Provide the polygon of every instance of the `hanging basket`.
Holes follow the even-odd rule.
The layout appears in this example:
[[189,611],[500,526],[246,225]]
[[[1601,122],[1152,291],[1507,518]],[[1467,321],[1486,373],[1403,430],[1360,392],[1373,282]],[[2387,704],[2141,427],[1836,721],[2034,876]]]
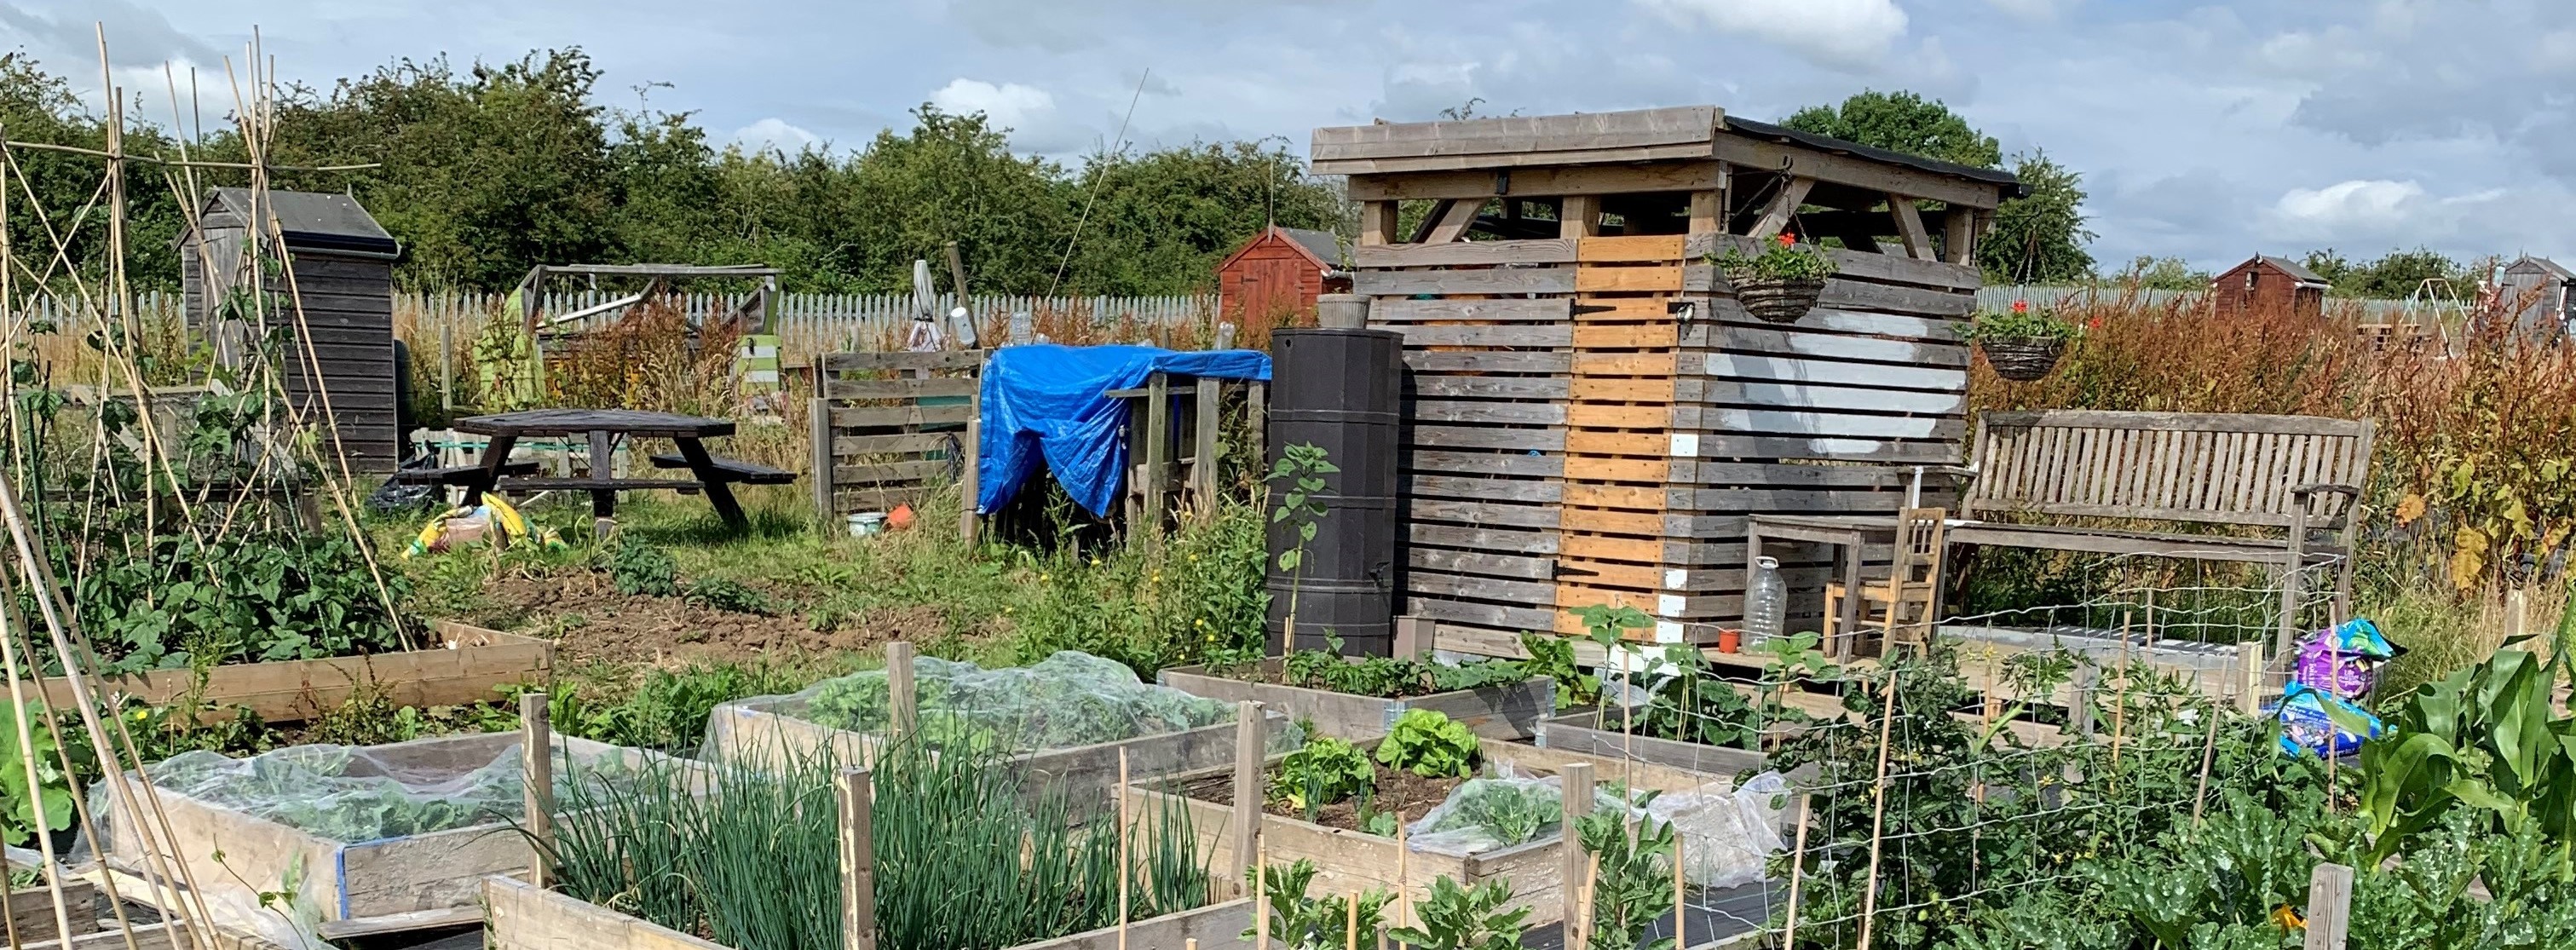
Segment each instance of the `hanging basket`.
[[2063,355],[2066,341],[2050,338],[2008,338],[1981,340],[1980,347],[1999,376],[2017,382],[2036,381],[2048,375]]
[[1826,281],[1820,278],[1746,278],[1732,281],[1738,302],[1747,311],[1763,321],[1781,324],[1794,323],[1815,307]]

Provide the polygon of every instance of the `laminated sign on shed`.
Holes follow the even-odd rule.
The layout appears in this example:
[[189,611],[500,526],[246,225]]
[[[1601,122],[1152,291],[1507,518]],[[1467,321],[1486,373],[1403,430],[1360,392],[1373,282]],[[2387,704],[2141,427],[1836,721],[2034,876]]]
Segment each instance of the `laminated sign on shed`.
[[[2025,190],[2009,174],[1898,154],[1729,116],[1714,106],[1624,112],[1322,128],[1313,135],[1314,171],[1349,176],[1349,195],[1362,203],[1361,237],[1352,252],[1354,292],[1372,296],[1369,325],[1403,332],[1408,379],[1403,451],[1402,612],[1436,622],[1443,647],[1508,652],[1514,630],[1580,631],[1568,607],[1625,603],[1654,615],[1657,627],[1637,634],[1660,642],[1707,642],[1742,615],[1747,515],[1895,513],[1916,493],[1933,506],[1950,483],[1922,477],[1923,467],[1961,463],[1969,349],[1960,338],[1980,281],[1972,250],[2001,202]],[[1839,265],[1815,309],[1787,324],[1753,319],[1716,263],[1730,249],[1756,256],[1784,232],[1821,249]],[[1820,588],[1827,559],[1814,550],[1783,563],[1793,591]],[[1419,227],[1398,233],[1402,202],[1428,206]],[[1813,598],[1791,613],[1816,614]]]
[[226,299],[253,271],[244,251],[254,234],[265,238],[264,248],[284,247],[289,266],[264,282],[272,303],[262,318],[291,325],[295,333],[279,357],[288,399],[313,420],[333,425],[352,472],[391,472],[399,462],[396,348],[392,329],[392,267],[400,246],[351,196],[336,194],[271,191],[260,193],[229,187],[214,189],[193,228],[175,241],[182,268],[185,316],[190,327],[212,340],[217,361],[236,367],[248,363],[260,329],[219,319]]

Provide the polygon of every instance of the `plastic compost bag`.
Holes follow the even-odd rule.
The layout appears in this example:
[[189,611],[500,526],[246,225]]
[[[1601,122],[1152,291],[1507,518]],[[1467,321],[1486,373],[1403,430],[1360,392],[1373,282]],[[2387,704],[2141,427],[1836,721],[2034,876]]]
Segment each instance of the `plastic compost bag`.
[[1769,856],[1787,847],[1780,833],[1789,785],[1778,772],[1764,772],[1734,789],[1725,782],[1711,783],[1689,791],[1659,795],[1644,808],[1650,819],[1675,825],[1682,840],[1686,879],[1696,886],[1719,889],[1736,887],[1765,879]]
[[[1076,651],[1061,651],[1034,665],[986,670],[972,663],[924,657],[915,660],[915,706],[920,738],[933,745],[1019,752],[1077,747],[1171,733],[1234,722],[1237,705],[1143,682],[1123,663]],[[739,708],[756,709],[810,721],[827,727],[872,735],[885,733],[892,717],[887,671],[875,670],[827,680],[790,696],[759,697],[722,704],[711,712],[708,733],[712,745]],[[1294,750],[1303,738],[1294,725],[1282,720],[1266,742],[1273,753]]]
[[2364,618],[2355,618],[2329,629],[2317,631],[2302,643],[2294,671],[2294,681],[2310,688],[2348,699],[2358,698],[2368,693],[2375,683],[2379,668],[2402,651],[2384,637],[2373,622]]
[[[2280,748],[2287,755],[2315,754],[2325,757],[2339,757],[2357,752],[2366,739],[2379,737],[2386,730],[2381,721],[2367,711],[2340,697],[2294,681],[2287,689],[2283,698],[2269,710],[2281,723]],[[2337,717],[2363,726],[2359,733],[2336,722]]]

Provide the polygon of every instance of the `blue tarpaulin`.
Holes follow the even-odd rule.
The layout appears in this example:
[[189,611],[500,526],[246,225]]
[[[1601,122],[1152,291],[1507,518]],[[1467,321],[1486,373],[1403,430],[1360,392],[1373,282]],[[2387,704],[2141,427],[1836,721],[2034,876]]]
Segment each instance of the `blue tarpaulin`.
[[1106,393],[1143,386],[1154,372],[1193,377],[1267,381],[1272,371],[1268,355],[1254,350],[1182,351],[1131,345],[1076,347],[1042,344],[999,348],[990,357],[982,373],[978,512],[993,512],[1011,500],[1041,460],[1069,495],[1093,515],[1106,517],[1118,495],[1122,474],[1127,470],[1127,446],[1119,434],[1130,413],[1130,400],[1110,398]]

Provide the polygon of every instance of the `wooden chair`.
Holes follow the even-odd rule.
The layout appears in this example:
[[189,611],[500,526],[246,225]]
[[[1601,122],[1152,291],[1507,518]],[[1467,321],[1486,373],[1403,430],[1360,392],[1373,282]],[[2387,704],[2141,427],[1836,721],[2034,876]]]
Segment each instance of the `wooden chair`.
[[[1887,655],[1900,644],[1928,648],[1933,624],[1937,620],[1943,575],[1947,510],[1940,508],[1904,508],[1898,515],[1894,561],[1886,577],[1862,581],[1859,624],[1864,627],[1874,624],[1881,628],[1881,656]],[[1842,600],[1852,594],[1840,581],[1827,586],[1824,610],[1828,643],[1838,636],[1857,636],[1859,632],[1839,630]]]

